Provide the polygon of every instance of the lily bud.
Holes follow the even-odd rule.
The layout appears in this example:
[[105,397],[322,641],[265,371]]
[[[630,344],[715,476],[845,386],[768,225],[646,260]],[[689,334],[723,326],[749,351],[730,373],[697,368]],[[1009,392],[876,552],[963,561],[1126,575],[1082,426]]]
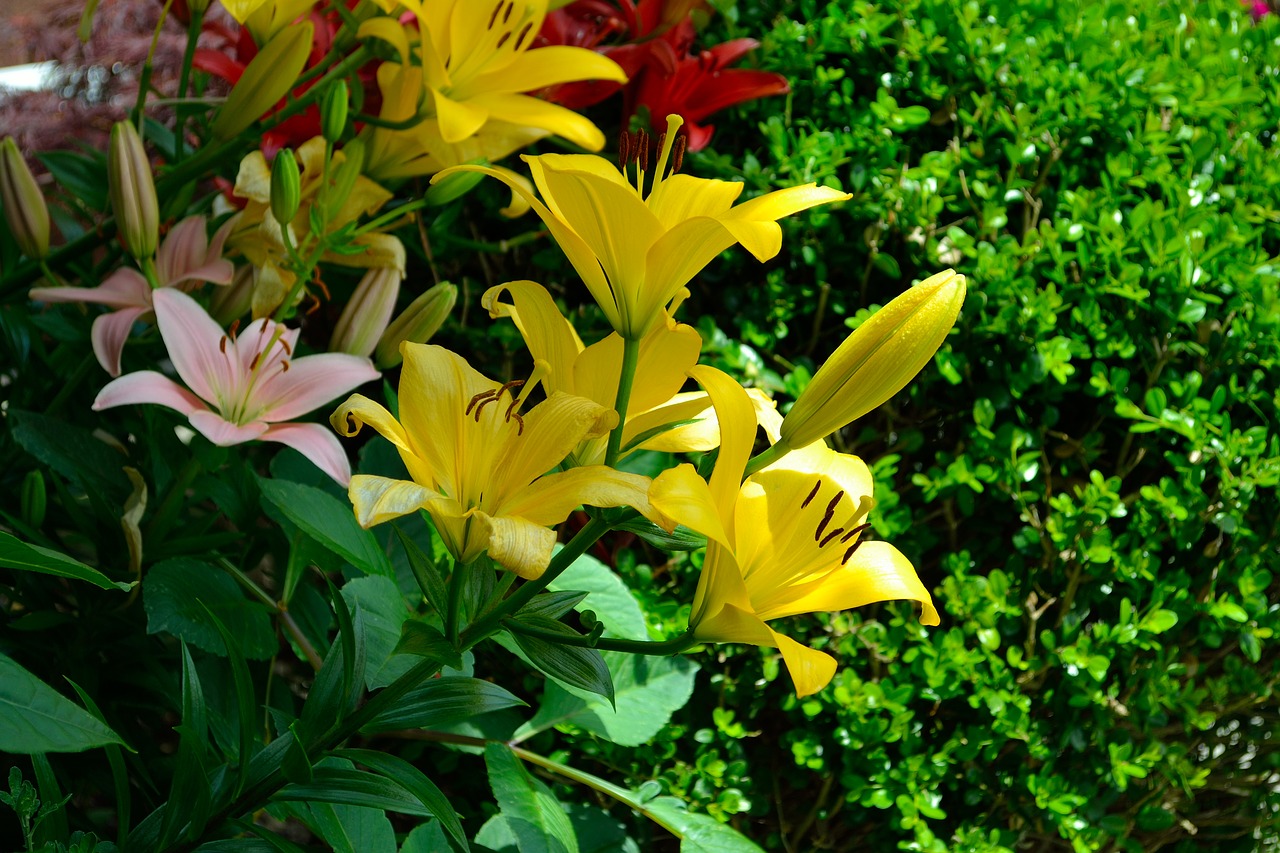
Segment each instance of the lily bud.
[[22,484],[20,496],[20,514],[25,523],[34,528],[39,528],[43,523],[45,518],[47,502],[47,492],[44,478],[40,470],[30,470],[25,476]]
[[322,135],[329,143],[334,143],[341,139],[346,127],[349,107],[349,93],[347,84],[345,80],[339,80],[330,86],[325,98],[322,108]]
[[390,322],[399,293],[402,276],[396,269],[375,268],[367,271],[357,286],[338,321],[329,346],[330,352],[341,352],[366,357],[371,356]]
[[273,216],[283,229],[287,228],[297,214],[301,203],[301,186],[299,166],[291,149],[284,148],[277,153],[271,171],[270,207]]
[[213,137],[221,142],[236,136],[261,117],[287,94],[295,84],[303,69],[312,47],[314,27],[310,20],[285,27],[263,47],[246,68],[240,79],[233,88],[214,121],[211,129]]
[[228,285],[215,288],[212,294],[209,311],[210,315],[223,327],[229,326],[232,322],[243,317],[251,309],[254,286],[254,269],[252,265],[246,264],[237,268],[232,282]]
[[159,237],[159,206],[150,164],[137,129],[131,122],[121,121],[114,124],[111,132],[108,156],[108,177],[110,198],[119,231],[129,252],[139,261],[150,259],[155,254]]
[[800,448],[825,437],[881,405],[904,387],[931,359],[954,324],[966,292],[965,277],[949,270],[930,277],[896,298],[856,329],[820,368],[799,397],[781,424],[781,443],[790,448]]
[[48,253],[50,230],[49,214],[43,195],[20,153],[12,137],[6,137],[0,144],[0,206],[8,226],[24,255],[35,260],[43,259]]
[[394,367],[402,361],[401,342],[426,343],[443,324],[454,306],[458,290],[452,283],[442,282],[429,289],[412,302],[389,326],[377,344],[374,362],[379,369]]

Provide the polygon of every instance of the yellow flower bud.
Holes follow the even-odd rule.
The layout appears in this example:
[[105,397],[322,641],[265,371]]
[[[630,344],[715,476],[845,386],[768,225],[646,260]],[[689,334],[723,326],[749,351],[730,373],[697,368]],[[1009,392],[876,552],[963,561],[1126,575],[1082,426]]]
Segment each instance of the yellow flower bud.
[[390,325],[380,339],[376,348],[375,363],[381,370],[398,365],[402,359],[400,348],[402,342],[426,343],[443,324],[454,306],[457,294],[457,286],[444,281],[431,288],[417,298]]
[[930,277],[896,298],[855,330],[821,367],[803,391],[781,424],[781,441],[786,447],[799,448],[820,440],[884,403],[901,389],[929,362],[954,324],[966,292],[965,277],[949,270]]
[[35,260],[43,259],[48,253],[50,230],[49,214],[43,195],[20,153],[12,137],[6,137],[0,145],[0,206],[8,226],[24,255]]
[[114,124],[111,132],[108,156],[108,177],[110,198],[119,231],[129,252],[139,261],[148,260],[155,255],[159,237],[159,206],[150,164],[137,129],[131,122],[121,121]]
[[398,270],[386,268],[375,268],[367,271],[357,286],[335,327],[329,348],[330,352],[342,352],[367,357],[373,354],[381,336],[387,329],[398,297],[402,275]]
[[309,20],[286,27],[274,36],[251,61],[229,95],[211,127],[213,137],[221,142],[236,136],[260,118],[291,90],[303,70],[312,45],[314,27]]

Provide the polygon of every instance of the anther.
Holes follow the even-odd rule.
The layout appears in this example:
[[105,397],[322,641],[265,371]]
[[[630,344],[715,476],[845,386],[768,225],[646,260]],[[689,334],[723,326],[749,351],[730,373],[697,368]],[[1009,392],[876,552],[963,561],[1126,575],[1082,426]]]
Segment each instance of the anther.
[[501,36],[496,45],[496,48],[500,48],[509,40],[511,35],[510,31],[507,31]]
[[504,5],[505,0],[498,0],[498,2],[495,6],[489,22],[487,28],[492,29],[496,23],[497,17]]
[[221,354],[226,354],[227,335],[223,335],[220,340],[220,344],[219,345]]
[[287,360],[282,360],[281,364],[281,368],[282,372],[287,372],[291,363]]
[[660,152],[662,151],[665,145],[667,133],[664,131],[659,134],[656,148]]
[[493,397],[500,392],[497,388],[475,395],[470,401],[463,415],[470,415],[473,409],[482,401],[486,401]]
[[517,413],[509,411],[509,419],[513,419],[517,422],[518,430],[518,436],[522,435],[524,424],[522,416]]
[[278,339],[280,344],[285,351],[287,355],[291,356],[293,355],[291,347],[287,340],[283,335]]
[[811,491],[801,505],[801,509],[807,508],[810,503],[816,496],[822,484],[822,480],[819,478],[815,483]]
[[620,133],[618,145],[618,159],[620,170],[625,170],[630,161],[632,151],[630,134],[625,129]]
[[231,323],[229,330],[229,336],[234,342],[240,325],[240,319],[238,318]]
[[532,22],[529,22],[522,28],[516,39],[515,48],[520,49],[525,39],[529,34],[531,30]]
[[674,175],[680,171],[687,143],[687,135],[681,134],[676,137],[671,156],[672,160],[670,174]]
[[819,547],[825,547],[831,540],[840,535],[844,531],[844,527],[839,527],[827,534],[819,543]]
[[857,550],[863,540],[860,539],[852,545],[845,553],[842,558],[841,565],[845,565]]
[[825,529],[833,517],[835,510],[845,493],[844,490],[840,490],[831,500],[827,506],[824,515],[815,532],[815,541],[821,540]]
[[[509,19],[514,8],[514,2],[510,2],[506,4],[505,10],[503,14],[503,24],[507,23]],[[501,2],[499,5],[502,6]]]
[[250,371],[255,370],[258,366],[262,354],[260,350],[258,353],[256,353],[250,364]]
[[637,155],[640,171],[647,171],[648,167],[648,160],[649,138],[648,134],[643,128],[638,132],[637,149]]
[[850,539],[858,535],[870,527],[870,523],[864,523],[849,530],[841,539],[841,543],[847,542]]

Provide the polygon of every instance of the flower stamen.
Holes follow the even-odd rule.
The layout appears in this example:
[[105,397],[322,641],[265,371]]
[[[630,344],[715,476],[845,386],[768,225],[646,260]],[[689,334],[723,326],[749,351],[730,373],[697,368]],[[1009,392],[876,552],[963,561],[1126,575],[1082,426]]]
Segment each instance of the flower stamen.
[[837,493],[830,501],[827,506],[823,516],[815,532],[815,541],[821,541],[826,527],[832,519],[836,508],[845,494],[845,490],[841,489]]

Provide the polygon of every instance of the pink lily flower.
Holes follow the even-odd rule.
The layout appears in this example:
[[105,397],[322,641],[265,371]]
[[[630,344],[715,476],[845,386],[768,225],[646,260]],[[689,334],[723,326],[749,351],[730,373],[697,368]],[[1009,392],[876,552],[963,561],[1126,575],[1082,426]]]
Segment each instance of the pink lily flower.
[[[117,310],[96,317],[91,330],[92,347],[99,362],[111,376],[120,376],[122,350],[135,322],[150,318],[153,290],[143,275],[134,268],[121,267],[96,287],[53,287],[31,289],[30,299],[45,302],[80,302],[102,304]],[[209,241],[204,216],[192,216],[181,221],[171,229],[156,253],[156,268],[159,287],[191,290],[202,281],[226,286],[233,280],[234,264],[222,258],[223,245],[233,224],[230,220]]]
[[292,359],[299,331],[265,318],[253,322],[237,337],[229,337],[194,299],[176,288],[162,288],[152,294],[157,323],[175,369],[190,391],[157,371],[133,372],[106,384],[93,403],[93,410],[138,403],[163,405],[187,416],[192,427],[218,446],[229,446],[255,440],[280,442],[297,450],[345,487],[352,476],[345,452],[330,428],[312,423],[281,423],[303,415],[381,375],[368,358],[345,354],[321,354]]

